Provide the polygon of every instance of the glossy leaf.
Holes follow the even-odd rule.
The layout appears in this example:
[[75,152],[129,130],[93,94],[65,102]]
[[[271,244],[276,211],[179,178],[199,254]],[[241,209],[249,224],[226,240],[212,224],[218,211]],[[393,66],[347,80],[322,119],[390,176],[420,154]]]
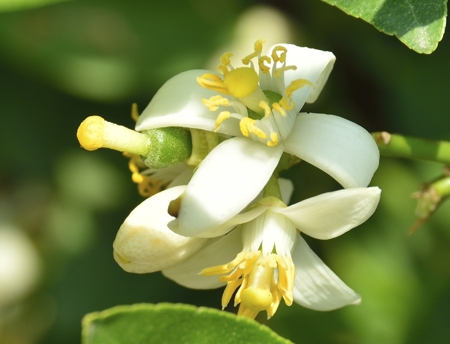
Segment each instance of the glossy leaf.
[[119,306],[100,312],[90,313],[83,318],[83,331],[82,335],[84,344],[126,343],[130,344],[149,343],[194,343],[198,344],[207,343],[243,343],[250,344],[255,343],[286,344],[291,342],[279,336],[267,327],[247,318],[238,317],[229,313],[212,309],[180,304],[137,304],[129,306]]
[[374,26],[383,33],[390,35],[394,35],[402,42],[411,49],[419,53],[423,53],[428,54],[433,52],[442,38],[445,30],[447,10],[447,0],[367,0],[363,1],[357,0],[322,0],[339,8],[348,14],[366,21]]

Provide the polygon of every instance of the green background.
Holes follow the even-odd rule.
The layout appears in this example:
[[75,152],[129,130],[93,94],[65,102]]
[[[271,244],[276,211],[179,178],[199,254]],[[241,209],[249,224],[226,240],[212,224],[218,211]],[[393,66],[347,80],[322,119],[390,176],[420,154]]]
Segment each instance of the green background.
[[[110,121],[131,127],[130,106],[135,101],[143,109],[164,81],[183,70],[204,67],[212,56],[225,45],[244,37],[241,19],[261,7],[263,2],[230,0],[146,1],[93,0],[89,1],[67,1],[51,5],[0,13],[0,213],[2,220],[13,223],[32,239],[43,261],[43,268],[39,285],[18,303],[0,311],[0,343],[80,343],[81,319],[87,313],[125,304],[171,302],[219,308],[222,290],[199,291],[182,288],[159,274],[137,275],[124,273],[112,258],[112,243],[120,225],[130,211],[142,200],[130,178],[126,160],[120,153],[104,150],[89,153],[80,148],[75,135],[77,127],[86,116],[97,114]],[[327,313],[315,312],[296,305],[282,306],[269,322],[262,313],[258,319],[280,335],[296,343],[439,343],[450,341],[450,207],[446,203],[411,238],[405,234],[415,221],[413,192],[419,190],[421,183],[441,175],[442,165],[383,158],[372,182],[383,190],[380,206],[369,221],[339,238],[329,241],[307,240],[315,251],[349,286],[362,295],[362,305]],[[449,116],[450,45],[446,36],[432,55],[418,55],[393,37],[384,35],[368,24],[322,2],[306,1],[265,1],[264,9],[276,11],[267,17],[256,11],[256,21],[245,29],[255,29],[247,43],[249,54],[262,26],[273,32],[281,29],[279,19],[289,28],[288,42],[334,52],[337,57],[336,65],[319,100],[304,110],[338,115],[352,120],[371,131],[383,130],[432,139],[450,139]],[[294,202],[338,187],[332,179],[304,162],[287,173],[295,182]]]

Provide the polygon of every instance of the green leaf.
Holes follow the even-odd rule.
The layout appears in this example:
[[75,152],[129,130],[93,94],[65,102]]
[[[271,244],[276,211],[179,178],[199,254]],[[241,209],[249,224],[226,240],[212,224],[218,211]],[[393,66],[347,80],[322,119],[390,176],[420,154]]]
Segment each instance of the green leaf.
[[447,10],[447,0],[342,0],[322,0],[339,8],[348,14],[366,21],[374,26],[383,33],[390,35],[395,35],[402,42],[411,49],[419,53],[430,54],[435,50],[445,31]]
[[267,327],[247,318],[239,317],[233,314],[213,309],[180,304],[149,304],[137,304],[129,306],[118,306],[104,311],[87,314],[82,320],[82,344],[114,344],[125,343],[129,344],[150,343],[193,343],[197,344],[208,343],[235,343],[258,344],[263,343],[286,344],[291,342],[279,336]]

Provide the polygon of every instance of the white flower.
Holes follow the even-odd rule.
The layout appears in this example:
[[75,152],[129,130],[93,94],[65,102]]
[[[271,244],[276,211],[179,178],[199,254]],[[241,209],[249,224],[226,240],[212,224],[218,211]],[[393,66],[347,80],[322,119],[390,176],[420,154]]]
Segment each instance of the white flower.
[[[124,222],[114,243],[115,259],[127,271],[141,273],[161,270],[165,276],[188,288],[199,289],[211,289],[226,285],[221,306],[226,306],[236,290],[235,305],[240,304],[239,314],[253,318],[261,311],[266,310],[269,317],[274,314],[282,298],[288,306],[294,302],[315,310],[327,311],[360,302],[360,296],[342,282],[311,250],[299,234],[301,232],[318,239],[330,239],[338,236],[366,221],[373,213],[379,201],[380,191],[377,187],[345,189],[320,195],[287,207],[283,202],[273,197],[266,197],[254,204],[244,213],[235,216],[215,229],[217,239],[188,238],[171,232],[167,227],[171,217],[164,212],[171,200],[184,192],[185,186],[178,186],[162,192],[150,198],[137,207]],[[229,234],[222,234],[234,228]],[[216,275],[223,275],[220,279]]]
[[[318,167],[333,177],[345,188],[364,187],[368,185],[379,163],[379,151],[373,139],[367,131],[356,124],[336,116],[313,113],[298,113],[305,103],[315,101],[330,74],[335,58],[332,53],[285,44],[274,46],[268,56],[261,55],[262,41],[257,41],[254,52],[242,60],[248,67],[234,69],[230,63],[230,54],[224,54],[220,68],[224,76],[205,70],[193,70],[182,73],[169,80],[157,93],[139,118],[136,127],[138,131],[161,127],[178,126],[213,131],[234,137],[223,142],[209,153],[197,169],[184,194],[177,220],[177,225],[184,236],[195,236],[217,227],[239,213],[258,195],[274,172],[283,152],[289,153]],[[253,58],[257,58],[258,69],[252,63]]]

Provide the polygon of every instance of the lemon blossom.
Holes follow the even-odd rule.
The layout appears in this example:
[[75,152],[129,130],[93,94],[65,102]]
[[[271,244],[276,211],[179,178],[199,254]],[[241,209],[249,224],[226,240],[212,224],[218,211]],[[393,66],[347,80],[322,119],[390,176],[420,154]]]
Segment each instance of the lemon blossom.
[[321,311],[333,310],[348,305],[359,304],[361,297],[339,279],[312,251],[301,236],[301,232],[318,239],[330,239],[338,236],[366,221],[373,213],[379,201],[380,191],[377,187],[345,189],[327,193],[308,199],[287,207],[284,202],[272,196],[261,199],[248,208],[246,212],[234,216],[216,230],[217,238],[208,239],[187,237],[171,232],[167,225],[173,218],[163,211],[173,197],[178,197],[187,186],[177,186],[161,192],[140,204],[129,216],[121,227],[114,243],[114,257],[124,270],[137,273],[147,273],[161,270],[165,276],[186,287],[196,289],[210,289],[226,286],[222,299],[222,308],[226,307],[233,295],[235,305],[240,305],[238,314],[253,318],[261,311],[266,311],[269,318],[275,313],[282,298],[288,306],[295,302],[305,307]]
[[288,44],[280,44],[272,47],[267,55],[262,54],[263,40],[255,42],[254,52],[241,60],[246,67],[234,68],[231,63],[231,54],[223,54],[219,68],[223,75],[206,70],[192,70],[177,75],[164,84],[137,120],[136,131],[173,126],[183,127],[215,132],[231,137],[214,148],[200,164],[182,197],[176,225],[184,236],[194,236],[217,227],[243,210],[261,191],[271,177],[284,151],[306,161],[328,173],[345,188],[364,187],[368,185],[379,163],[379,151],[370,134],[360,126],[337,116],[314,113],[299,113],[305,102],[315,101],[323,87],[334,65],[335,57],[332,53]]

